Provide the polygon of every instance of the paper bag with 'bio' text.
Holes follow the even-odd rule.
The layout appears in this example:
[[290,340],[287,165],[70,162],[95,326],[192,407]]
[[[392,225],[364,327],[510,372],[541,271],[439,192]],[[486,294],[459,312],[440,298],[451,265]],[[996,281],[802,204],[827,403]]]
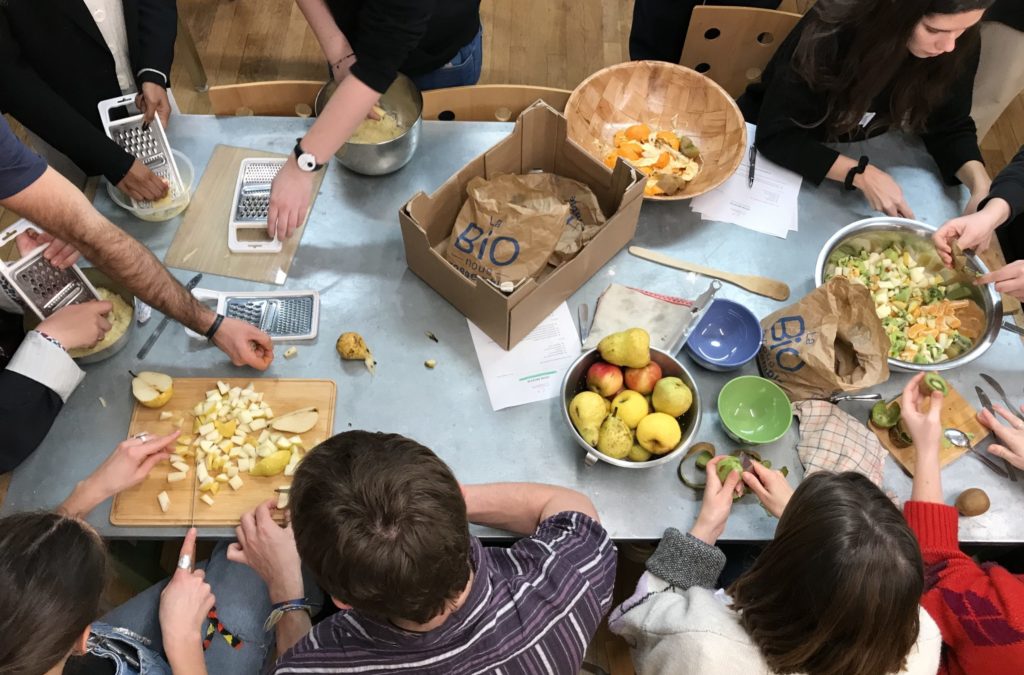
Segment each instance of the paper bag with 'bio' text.
[[826,398],[835,393],[857,391],[885,382],[889,377],[887,357],[890,341],[876,315],[874,303],[867,288],[841,277],[837,277],[817,288],[794,305],[779,311],[761,321],[764,336],[758,362],[762,375],[780,385],[792,401],[813,398]]

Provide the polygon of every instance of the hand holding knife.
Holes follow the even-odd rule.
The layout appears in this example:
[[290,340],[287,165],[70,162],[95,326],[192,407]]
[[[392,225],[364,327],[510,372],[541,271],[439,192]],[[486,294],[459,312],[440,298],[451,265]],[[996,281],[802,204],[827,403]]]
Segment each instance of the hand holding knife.
[[[982,406],[996,419],[996,413],[991,401],[986,392],[978,386],[975,386],[975,391]],[[1012,482],[1018,482],[1015,470],[1008,460],[1003,460],[1008,476]],[[996,381],[988,376],[983,375],[982,378],[991,384]]]

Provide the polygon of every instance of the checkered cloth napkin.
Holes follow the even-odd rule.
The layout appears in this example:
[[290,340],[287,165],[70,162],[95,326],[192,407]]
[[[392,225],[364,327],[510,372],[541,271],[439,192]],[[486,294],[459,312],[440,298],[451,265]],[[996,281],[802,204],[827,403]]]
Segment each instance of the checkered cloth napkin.
[[876,436],[862,423],[833,404],[822,400],[805,400],[794,403],[794,411],[799,420],[800,439],[797,446],[798,453],[807,475],[820,470],[834,472],[855,471],[865,475],[877,485],[881,486],[886,452]]

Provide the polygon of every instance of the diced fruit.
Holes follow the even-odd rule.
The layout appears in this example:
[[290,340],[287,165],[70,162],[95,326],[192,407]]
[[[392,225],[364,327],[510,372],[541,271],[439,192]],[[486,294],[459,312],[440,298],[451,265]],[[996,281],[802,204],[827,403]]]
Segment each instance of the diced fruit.
[[282,492],[278,492],[277,507],[279,510],[287,508],[289,501],[289,492],[285,491],[280,491]]
[[159,418],[160,421],[165,421],[169,420],[173,417],[173,413],[165,411],[160,413]]
[[240,489],[244,484],[242,480],[239,476],[235,475],[229,479],[228,483],[232,489],[236,491]]
[[183,471],[177,471],[168,473],[167,478],[167,483],[172,483],[181,481],[185,480],[187,476],[187,472]]
[[200,498],[203,502],[212,507],[215,502],[211,496],[207,494],[203,494]]
[[254,419],[250,424],[251,429],[254,431],[258,431],[265,428],[267,425],[266,419]]
[[158,503],[160,508],[163,513],[167,513],[170,507],[170,499],[166,491],[161,491],[157,496]]
[[281,450],[260,460],[250,471],[251,475],[258,476],[273,476],[282,473],[291,458],[291,453],[285,450]]
[[231,387],[226,383],[222,381],[218,381],[217,386],[218,390],[221,395],[227,395]]

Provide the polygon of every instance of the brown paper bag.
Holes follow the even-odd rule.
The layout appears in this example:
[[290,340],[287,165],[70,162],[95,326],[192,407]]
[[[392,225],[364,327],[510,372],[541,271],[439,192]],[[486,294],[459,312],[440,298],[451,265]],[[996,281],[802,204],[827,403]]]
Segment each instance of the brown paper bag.
[[762,375],[780,385],[792,401],[813,398],[826,398],[835,393],[858,391],[884,382],[890,377],[887,359],[889,340],[875,312],[874,303],[866,287],[851,282],[844,277],[836,277],[823,286],[816,289],[795,304],[777,312],[762,320],[763,343],[757,359]]
[[[505,174],[488,180],[477,176],[467,184],[467,198],[457,217],[446,253],[446,259],[469,278],[480,277],[499,283],[507,281],[515,283],[538,274],[560,246],[568,254],[575,255],[585,242],[584,234],[594,235],[582,225],[568,226],[591,212],[590,200],[599,215],[601,211],[593,194],[584,184],[548,173],[537,173],[524,175]],[[563,235],[568,231],[568,235],[563,245]]]
[[544,174],[553,177],[552,185],[557,196],[569,205],[569,216],[562,234],[549,261],[552,265],[557,266],[574,258],[590,240],[594,238],[605,223],[605,218],[596,196],[589,187],[577,181],[551,174]]

